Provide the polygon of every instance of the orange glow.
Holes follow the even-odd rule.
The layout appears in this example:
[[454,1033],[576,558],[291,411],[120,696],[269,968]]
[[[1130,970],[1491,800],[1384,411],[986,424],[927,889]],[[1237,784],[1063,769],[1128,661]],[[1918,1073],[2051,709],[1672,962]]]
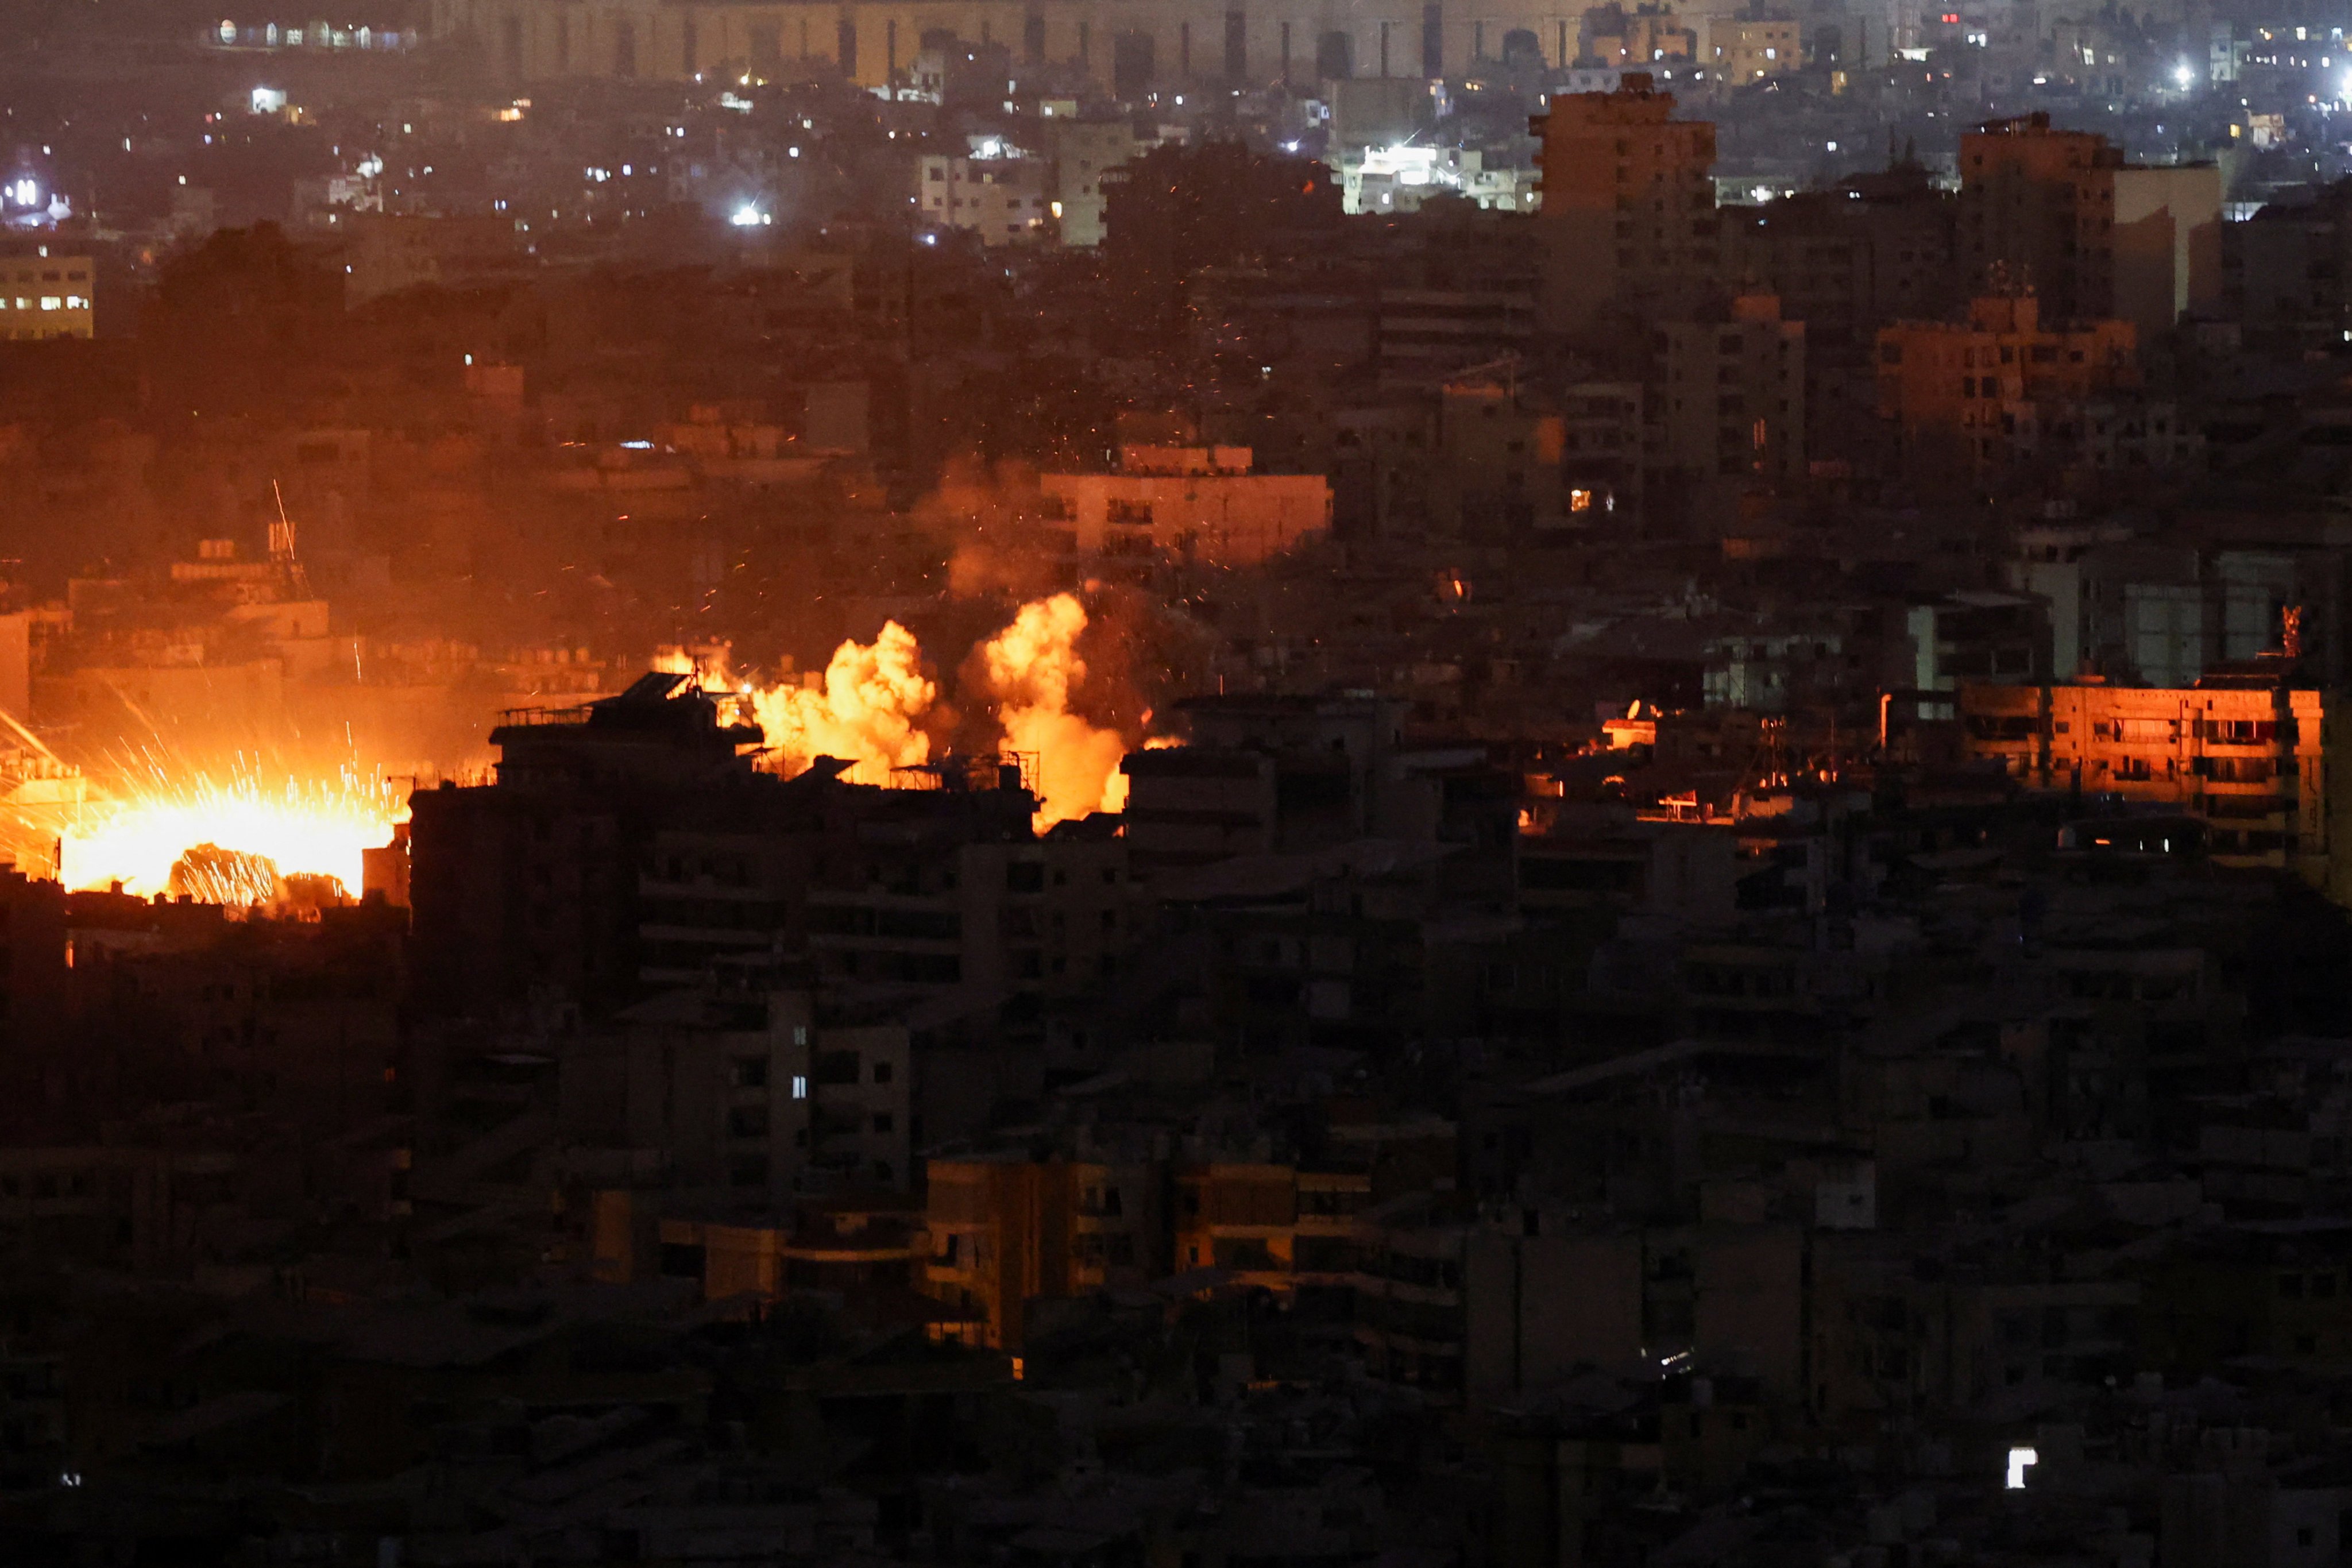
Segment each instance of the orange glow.
[[834,756],[856,763],[851,775],[856,782],[886,785],[892,770],[919,765],[929,760],[930,739],[920,725],[937,700],[937,687],[921,673],[921,651],[915,637],[896,621],[887,622],[872,645],[845,640],[833,654],[820,687],[784,685],[750,691],[747,699],[774,755],[787,772],[800,772],[818,756]]
[[1035,755],[1040,807],[1037,826],[1123,805],[1127,781],[1118,769],[1128,745],[1118,731],[1097,728],[1069,710],[1070,694],[1087,677],[1087,666],[1076,652],[1076,640],[1087,626],[1087,611],[1075,595],[1065,593],[1023,605],[1013,622],[983,646],[986,677],[1008,751]]
[[[913,634],[895,621],[886,623],[871,645],[846,640],[835,650],[819,684],[761,684],[733,670],[723,650],[664,649],[656,668],[698,674],[703,689],[719,700],[736,719],[756,721],[765,734],[768,766],[789,775],[802,772],[821,755],[849,761],[851,782],[887,786],[894,771],[930,763],[940,691],[924,671],[923,652]],[[1087,679],[1087,667],[1076,647],[1090,619],[1076,595],[1063,593],[1022,605],[1012,622],[980,647],[976,666],[982,690],[963,694],[995,716],[1005,751],[1031,757],[1041,804],[1035,826],[1124,806],[1128,782],[1118,767],[1129,742],[1118,730],[1099,728],[1070,709],[1071,700]],[[1173,740],[1153,739],[1146,746],[1174,745]]]
[[71,889],[103,889],[119,880],[125,891],[148,896],[171,890],[174,865],[201,846],[268,859],[279,878],[306,874],[333,877],[354,898],[362,887],[362,850],[388,843],[394,823],[407,815],[397,788],[383,777],[347,768],[338,776],[302,778],[239,769],[222,778],[205,773],[171,773],[158,766],[127,781],[120,798],[90,798],[61,808],[61,818],[45,826],[58,837],[60,880]]

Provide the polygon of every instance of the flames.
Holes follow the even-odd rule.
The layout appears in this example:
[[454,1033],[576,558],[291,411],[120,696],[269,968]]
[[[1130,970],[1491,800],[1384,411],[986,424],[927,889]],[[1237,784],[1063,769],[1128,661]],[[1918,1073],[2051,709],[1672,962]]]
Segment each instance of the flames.
[[[1125,724],[1097,722],[1081,710],[1127,693],[1120,675],[1093,668],[1079,650],[1092,620],[1077,595],[1062,592],[1021,605],[1009,623],[973,648],[961,674],[962,716],[945,703],[912,631],[887,621],[871,643],[843,642],[816,682],[761,685],[726,669],[724,657],[667,656],[664,667],[699,673],[704,686],[766,732],[769,765],[790,774],[827,755],[850,762],[856,781],[879,784],[950,750],[1021,753],[1039,798],[1038,826],[1124,806],[1127,781],[1118,765],[1129,746],[1176,743],[1141,734],[1150,714]],[[235,906],[317,904],[362,889],[364,850],[387,844],[406,810],[400,791],[380,774],[350,766],[310,774],[247,757],[217,771],[145,754],[96,779],[63,764],[58,776],[24,780],[0,804],[0,831],[27,866],[47,861],[53,844],[58,879],[68,887],[179,896]]]
[[1088,668],[1076,651],[1077,638],[1089,623],[1087,611],[1076,595],[1065,593],[1022,605],[1013,622],[982,647],[982,668],[1008,751],[1035,756],[1041,825],[1123,806],[1126,779],[1118,770],[1128,742],[1117,731],[1097,727],[1070,709],[1072,691],[1085,681]]
[[750,691],[748,702],[775,756],[802,769],[817,756],[832,756],[853,762],[852,776],[862,783],[887,784],[892,770],[919,765],[930,758],[930,736],[921,726],[939,696],[936,685],[921,674],[921,650],[913,634],[890,620],[871,645],[846,640],[835,651],[819,687],[782,685]]
[[69,889],[105,888],[119,882],[128,893],[184,893],[208,901],[266,902],[287,882],[331,877],[345,893],[355,895],[362,886],[362,851],[386,843],[405,807],[395,786],[383,778],[351,767],[330,778],[265,773],[253,763],[219,774],[149,764],[125,781],[118,796],[87,798],[63,809],[55,822],[60,880]]
[[[760,685],[730,669],[723,656],[667,652],[659,667],[699,675],[705,687],[765,731],[771,765],[789,774],[803,771],[822,755],[847,761],[854,782],[887,784],[894,771],[929,763],[956,721],[935,682],[923,673],[923,653],[913,633],[890,620],[871,644],[844,641],[817,683]],[[1029,757],[1040,802],[1037,826],[1123,806],[1126,781],[1118,767],[1133,737],[1087,719],[1074,705],[1089,689],[1089,668],[1077,647],[1091,618],[1076,595],[1062,593],[1022,605],[1008,625],[976,647],[963,677],[967,703],[993,719],[1003,750]]]

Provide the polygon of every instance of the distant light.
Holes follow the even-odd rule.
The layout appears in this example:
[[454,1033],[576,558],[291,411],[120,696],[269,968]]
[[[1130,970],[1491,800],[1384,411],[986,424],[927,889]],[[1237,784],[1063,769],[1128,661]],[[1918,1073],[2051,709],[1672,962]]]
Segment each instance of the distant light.
[[20,205],[29,207],[38,205],[40,193],[37,183],[32,178],[22,178],[7,188],[7,196]]
[[646,439],[624,440],[619,445],[625,449],[637,450],[652,450],[653,443]]
[[2008,1450],[2005,1489],[2024,1489],[2026,1483],[2025,1471],[2038,1463],[2038,1453],[2033,1447],[2012,1447]]
[[938,237],[936,234],[925,234],[922,241],[927,245],[935,247],[938,243]]
[[2193,82],[2194,73],[2189,64],[2184,60],[2176,68],[2174,75],[2176,82],[2182,90],[2188,89]]
[[766,216],[760,211],[756,205],[746,203],[734,210],[730,220],[733,226],[748,227],[760,226],[766,221]]
[[1825,150],[1833,153],[1838,151],[1838,142],[1832,140],[1825,142]]
[[288,105],[288,95],[283,89],[257,86],[250,90],[249,99],[250,112],[257,115],[269,115],[282,112]]

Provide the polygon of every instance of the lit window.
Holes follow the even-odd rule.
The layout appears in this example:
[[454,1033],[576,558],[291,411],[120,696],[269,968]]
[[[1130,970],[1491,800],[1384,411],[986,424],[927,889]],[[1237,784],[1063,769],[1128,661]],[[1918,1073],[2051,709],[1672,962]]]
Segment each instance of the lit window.
[[64,305],[63,298],[57,296],[43,296],[40,300],[40,309],[46,311],[61,310]]
[[2032,1447],[2012,1447],[2008,1450],[2005,1486],[2006,1489],[2024,1489],[2026,1483],[2026,1470],[2038,1463],[2038,1452]]
[[792,1098],[795,1100],[805,1100],[807,1096],[807,1078],[803,1075],[793,1075],[791,1081],[791,1089]]
[[1593,492],[1586,489],[1575,489],[1570,491],[1569,500],[1569,510],[1572,512],[1587,512],[1592,507]]

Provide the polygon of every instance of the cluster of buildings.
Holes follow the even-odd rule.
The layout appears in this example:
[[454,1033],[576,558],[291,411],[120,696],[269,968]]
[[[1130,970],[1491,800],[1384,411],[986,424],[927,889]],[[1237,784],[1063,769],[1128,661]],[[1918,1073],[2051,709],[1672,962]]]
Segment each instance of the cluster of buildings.
[[[0,1541],[27,1561],[1275,1565],[2301,1565],[2351,1550],[2352,838],[2335,831],[2352,668],[2352,213],[2330,124],[2347,51],[2329,24],[2126,15],[1612,5],[1571,13],[1247,7],[463,0],[413,16],[234,16],[163,41],[179,97],[122,110],[83,68],[8,79],[28,140],[0,180]],[[58,880],[88,787],[219,766],[396,775],[408,804],[356,885],[227,909],[195,872],[159,898]],[[852,659],[893,622],[920,651],[915,766],[778,765],[755,698],[797,685],[845,731],[870,712]],[[1014,728],[984,652],[1017,605],[1067,593],[1089,618],[1053,676],[1061,727]],[[1042,777],[1075,733],[1122,752],[1106,809],[1042,825]]]

